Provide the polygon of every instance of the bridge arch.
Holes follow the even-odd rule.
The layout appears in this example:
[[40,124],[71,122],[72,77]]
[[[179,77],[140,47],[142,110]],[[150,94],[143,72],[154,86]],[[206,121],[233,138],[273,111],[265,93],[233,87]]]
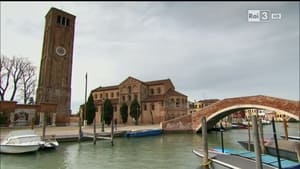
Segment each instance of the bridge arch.
[[[269,110],[271,111],[280,112],[280,113],[290,117],[291,118],[299,120],[299,116],[296,116],[296,115],[281,109],[276,108],[268,106],[259,105],[255,104],[241,104],[239,105],[235,105],[227,107],[216,112],[208,116],[207,119],[208,126],[214,125],[217,122],[223,117],[225,117],[239,110],[250,109],[254,109],[252,108],[259,109]],[[197,131],[201,129],[202,125],[201,122],[198,127],[195,130]]]
[[255,96],[251,96],[231,98],[224,99],[206,107],[201,110],[197,112],[180,117],[170,120],[162,122],[162,128],[166,131],[174,131],[191,130],[197,132],[201,127],[201,120],[204,115],[207,119],[208,123],[214,123],[214,120],[220,119],[221,115],[222,116],[228,115],[239,110],[251,108],[265,109],[283,113],[284,114],[297,120],[300,120],[300,101],[289,100],[280,98],[260,95]]

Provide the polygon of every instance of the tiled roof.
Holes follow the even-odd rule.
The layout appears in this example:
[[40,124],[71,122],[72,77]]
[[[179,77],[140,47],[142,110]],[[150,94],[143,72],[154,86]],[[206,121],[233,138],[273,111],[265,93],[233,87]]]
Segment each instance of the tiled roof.
[[128,79],[133,79],[143,84],[144,84],[144,82],[140,80],[130,76],[127,78],[119,84],[119,86],[123,84],[122,83],[126,82]]
[[101,87],[101,86],[93,90],[92,92],[99,91],[111,90],[115,90],[118,89],[119,86],[117,85],[113,86],[111,86]]
[[148,85],[154,85],[163,84],[168,82],[172,83],[170,79],[162,79],[164,80],[159,80],[144,82]]
[[198,102],[207,103],[214,103],[220,100],[218,99],[207,99],[203,100],[199,100]]
[[101,87],[101,86],[91,91],[93,92],[98,91],[113,90],[118,89],[120,85],[130,78],[131,78],[138,81],[143,84],[150,85],[157,85],[170,83],[173,88],[175,88],[171,80],[170,79],[166,79],[151,81],[144,82],[130,76],[127,78],[118,85],[109,86]]

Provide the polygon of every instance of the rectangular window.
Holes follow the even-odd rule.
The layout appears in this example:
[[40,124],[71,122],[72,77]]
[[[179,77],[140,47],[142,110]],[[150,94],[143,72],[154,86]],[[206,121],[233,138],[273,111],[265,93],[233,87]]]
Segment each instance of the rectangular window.
[[138,97],[135,93],[134,98],[134,99],[138,99]]
[[176,102],[176,107],[179,107],[179,99],[177,97]]
[[108,98],[108,93],[105,93],[106,98]]
[[150,94],[153,95],[154,93],[154,89],[152,87],[150,90]]
[[157,89],[157,93],[160,94],[161,92],[161,90],[159,86]]
[[112,99],[114,97],[114,93],[112,91],[111,96]]
[[153,103],[151,106],[152,111],[153,110],[155,110],[155,105]]
[[65,25],[65,17],[62,17],[62,25]]
[[117,97],[119,97],[119,92],[117,92]]
[[147,109],[147,105],[145,103],[144,105],[144,111],[148,110]]
[[69,24],[69,20],[68,18],[66,24],[68,27],[70,23]]
[[131,101],[131,97],[132,96],[128,95],[128,100]]
[[57,17],[57,24],[60,24],[61,22],[61,16],[59,14]]
[[125,101],[125,96],[122,96],[122,100]]

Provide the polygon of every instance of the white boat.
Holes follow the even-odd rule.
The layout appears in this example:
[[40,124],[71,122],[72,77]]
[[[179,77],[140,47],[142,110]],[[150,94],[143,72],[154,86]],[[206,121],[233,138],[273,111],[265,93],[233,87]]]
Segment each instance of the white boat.
[[265,125],[270,125],[271,123],[271,121],[263,119],[262,120],[262,124]]
[[43,141],[40,142],[40,148],[43,149],[54,149],[59,146],[59,144],[56,140],[55,136],[54,135],[50,138],[47,138]]
[[46,141],[44,144],[44,148],[55,148],[59,146],[59,143],[57,141],[53,140],[54,141]]
[[[300,141],[300,137],[298,136],[288,136],[288,139],[294,141]],[[281,135],[281,138],[285,138],[285,136],[283,135]]]
[[0,146],[0,152],[3,153],[20,153],[33,152],[38,150],[40,146],[41,140],[40,136],[39,136],[32,130],[15,130],[17,131],[12,131],[1,141]]

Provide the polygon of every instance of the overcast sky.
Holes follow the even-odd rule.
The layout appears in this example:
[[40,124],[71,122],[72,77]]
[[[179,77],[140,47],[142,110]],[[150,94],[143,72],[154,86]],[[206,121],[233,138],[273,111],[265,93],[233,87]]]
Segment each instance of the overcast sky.
[[[221,99],[232,97],[259,95],[265,95],[295,100],[299,100],[299,2],[155,2],[60,2],[1,2],[1,53],[9,57],[15,56],[26,57],[39,69],[42,49],[45,19],[45,15],[51,7],[59,8],[76,16],[73,58],[72,93],[72,112],[78,111],[79,104],[84,103],[85,83],[85,73],[88,72],[88,92],[100,86],[117,85],[129,76],[134,77],[142,81],[150,81],[170,78],[175,86],[176,90],[187,95],[190,101],[216,98]],[[279,21],[270,19],[270,22],[258,23],[248,22],[248,13],[250,9],[257,10],[270,10],[270,13],[280,13],[282,17]]]

